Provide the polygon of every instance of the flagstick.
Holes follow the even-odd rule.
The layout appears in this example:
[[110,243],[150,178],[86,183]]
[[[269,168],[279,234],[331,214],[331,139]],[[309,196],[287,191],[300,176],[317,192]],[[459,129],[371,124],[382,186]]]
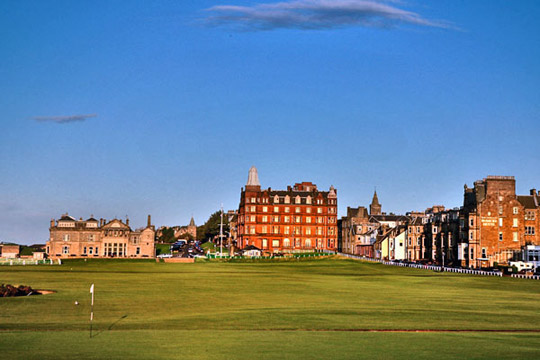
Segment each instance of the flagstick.
[[94,285],[93,283],[90,290],[91,294],[91,306],[90,323],[90,338],[92,338],[92,334],[93,316],[94,296]]

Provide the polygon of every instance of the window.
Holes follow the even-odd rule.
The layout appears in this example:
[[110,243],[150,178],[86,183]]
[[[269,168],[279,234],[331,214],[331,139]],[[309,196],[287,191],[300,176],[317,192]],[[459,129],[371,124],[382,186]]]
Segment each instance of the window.
[[251,199],[251,203],[256,203],[256,198],[252,197]]
[[309,227],[307,228],[306,229],[305,234],[307,235],[311,235],[311,228]]
[[279,212],[279,207],[278,206],[274,206],[274,212],[277,212],[275,213]]
[[296,235],[301,235],[301,228],[299,227],[295,227],[295,230],[294,231]]
[[63,241],[69,241],[70,239],[70,238],[69,234],[64,234],[63,237]]
[[311,196],[307,196],[306,200],[306,204],[311,204],[312,203],[312,199]]
[[318,214],[322,214],[322,210],[323,210],[320,206],[318,209],[317,207],[317,212]]
[[474,248],[471,248],[470,251],[470,259],[473,260],[474,258]]
[[503,207],[501,206],[499,206],[499,211],[498,209],[499,215],[501,215],[503,214]]
[[268,218],[265,214],[265,216],[262,216],[262,222],[268,222]]
[[62,246],[62,254],[69,254],[69,246]]
[[533,226],[526,226],[525,229],[525,235],[535,235],[535,227]]
[[295,213],[300,213],[301,210],[300,207],[296,207],[295,209]]
[[255,226],[251,226],[250,229],[250,234],[255,234]]
[[274,203],[277,204],[279,203],[279,197],[280,196],[276,195],[274,197]]
[[285,212],[288,213],[290,212],[290,208],[289,207],[285,207]]
[[474,219],[470,219],[470,226],[474,226]]
[[504,200],[503,196],[499,196],[499,201],[503,201]]
[[89,247],[89,254],[92,255],[93,253],[93,247]]
[[278,223],[280,221],[280,217],[278,216],[274,216],[273,218],[273,222]]
[[263,226],[262,227],[262,233],[267,233],[267,226],[265,225]]
[[317,235],[323,235],[323,231],[322,227],[317,227]]
[[98,255],[99,253],[99,247],[95,247],[95,254]]
[[253,215],[250,216],[250,221],[253,222],[257,221],[256,220],[256,217]]
[[518,207],[513,207],[513,214],[518,214]]
[[298,248],[302,247],[301,246],[301,239],[296,238],[295,241],[295,246]]
[[265,249],[269,248],[268,247],[268,240],[266,239],[262,239],[262,247]]
[[288,195],[286,195],[284,199],[284,203],[286,204],[290,204],[290,196]]
[[487,250],[486,248],[482,248],[482,255],[481,257],[485,259],[487,256]]
[[295,198],[295,204],[301,204],[301,200],[300,196],[297,195]]
[[140,247],[137,247],[136,250],[136,255],[140,255]]
[[88,237],[88,241],[94,241],[94,234],[89,234]]
[[268,207],[267,206],[263,206],[263,207],[262,211],[266,213],[267,211],[268,213]]
[[290,247],[290,240],[287,238],[286,237],[283,241],[283,247]]
[[285,226],[284,230],[284,234],[288,235],[290,231],[290,230],[289,226]]
[[503,233],[501,232],[499,232],[499,241],[503,241]]
[[513,232],[513,241],[516,242],[519,240],[518,237],[518,232]]
[[513,227],[518,227],[518,220],[519,219],[515,218],[513,220]]
[[474,240],[474,235],[473,231],[469,231],[469,240]]
[[274,226],[273,229],[273,233],[275,234],[279,234],[279,226]]
[[420,246],[421,244],[421,242],[419,238],[417,241],[417,246]]
[[289,223],[290,221],[290,217],[288,216],[284,216],[284,222]]
[[301,223],[301,217],[299,216],[295,216],[295,222],[297,223]]
[[272,247],[275,248],[279,248],[280,244],[279,245],[279,240],[275,239],[273,240],[272,241]]
[[311,213],[311,207],[307,207],[306,210],[307,213]]
[[86,256],[87,252],[87,247],[83,247],[83,254],[85,254]]
[[251,212],[255,212],[256,211],[256,207],[254,206],[250,206],[250,210]]
[[502,227],[503,225],[503,218],[499,218],[499,227]]
[[434,234],[438,232],[438,230],[437,226],[433,226],[433,232]]
[[305,247],[307,248],[311,248],[311,239],[306,239],[305,242]]
[[306,223],[310,224],[311,222],[311,217],[307,216],[309,217],[306,217]]

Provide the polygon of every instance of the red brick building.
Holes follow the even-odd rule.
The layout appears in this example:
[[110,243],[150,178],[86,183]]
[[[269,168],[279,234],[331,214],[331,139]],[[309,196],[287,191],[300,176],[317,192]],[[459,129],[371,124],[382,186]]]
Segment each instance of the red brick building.
[[287,190],[261,189],[256,168],[252,167],[249,172],[247,186],[241,190],[241,196],[238,214],[237,234],[238,238],[237,243],[238,247],[242,249],[249,245],[253,245],[267,252],[297,252],[306,251],[337,250],[337,192],[332,185],[328,191],[319,191],[316,185],[310,182],[297,183],[293,186],[288,186]]
[[533,189],[528,196],[517,196],[515,188],[515,180],[513,176],[488,176],[487,178],[474,182],[474,188],[465,187],[463,212],[461,213],[462,239],[468,242],[468,248],[464,253],[465,260],[463,264],[472,267],[479,267],[492,266],[495,262],[503,264],[508,262],[519,255],[521,249],[526,245],[540,245],[540,237],[538,233],[539,194]]

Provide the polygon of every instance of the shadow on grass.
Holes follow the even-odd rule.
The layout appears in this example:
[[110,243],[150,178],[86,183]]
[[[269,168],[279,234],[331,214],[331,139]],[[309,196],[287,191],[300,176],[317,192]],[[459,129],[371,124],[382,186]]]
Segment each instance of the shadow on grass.
[[[128,317],[128,314],[125,314],[109,325],[106,330],[109,331],[113,329],[114,326],[124,319]],[[97,336],[104,332],[105,330],[100,330],[91,335],[92,338]]]

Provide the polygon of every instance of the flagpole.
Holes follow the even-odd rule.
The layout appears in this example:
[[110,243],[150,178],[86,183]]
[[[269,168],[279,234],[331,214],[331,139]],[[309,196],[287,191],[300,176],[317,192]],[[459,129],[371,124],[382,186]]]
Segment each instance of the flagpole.
[[92,334],[93,316],[94,298],[94,284],[92,284],[90,288],[91,298],[91,306],[90,323],[90,338],[92,338]]

